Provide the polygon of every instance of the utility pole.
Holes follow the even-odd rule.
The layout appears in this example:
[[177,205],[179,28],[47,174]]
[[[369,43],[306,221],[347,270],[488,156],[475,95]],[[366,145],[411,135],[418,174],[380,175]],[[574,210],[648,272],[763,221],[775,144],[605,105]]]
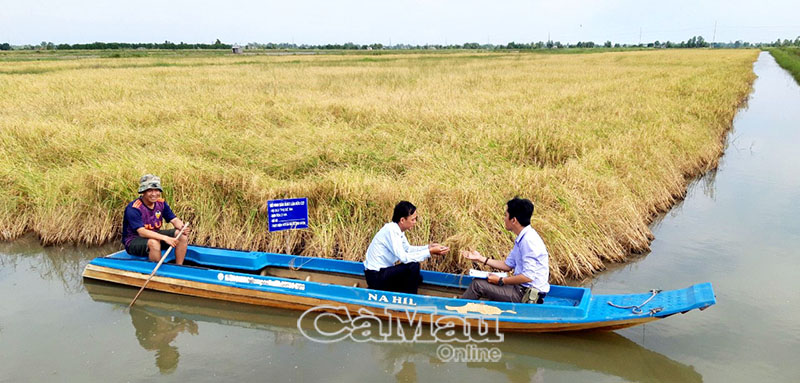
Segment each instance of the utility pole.
[[712,43],[716,42],[715,41],[715,38],[717,25],[717,21],[715,19],[714,33],[713,31]]

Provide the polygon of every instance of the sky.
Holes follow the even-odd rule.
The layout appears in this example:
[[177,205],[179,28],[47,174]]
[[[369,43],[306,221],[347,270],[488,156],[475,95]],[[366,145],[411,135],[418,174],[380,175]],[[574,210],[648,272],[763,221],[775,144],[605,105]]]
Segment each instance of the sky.
[[695,36],[703,36],[706,41],[731,42],[738,40],[753,42],[772,42],[778,39],[794,39],[800,36],[800,1],[684,0],[668,1],[628,0],[527,0],[393,0],[312,0],[256,1],[234,0],[221,1],[187,0],[0,0],[0,43],[8,42],[13,45],[38,44],[44,41],[58,43],[121,42],[163,42],[212,43],[217,39],[230,44],[281,42],[300,44],[352,43],[361,44],[461,44],[468,42],[499,44],[553,40],[568,43],[586,41],[636,44],[640,42],[666,41],[681,42]]

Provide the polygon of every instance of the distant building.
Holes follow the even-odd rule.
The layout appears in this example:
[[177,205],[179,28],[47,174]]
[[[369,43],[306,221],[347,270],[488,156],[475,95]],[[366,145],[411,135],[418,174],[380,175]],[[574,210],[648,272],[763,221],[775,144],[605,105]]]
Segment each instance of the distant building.
[[242,47],[237,44],[234,44],[232,47],[232,53],[237,54],[242,54],[243,52]]

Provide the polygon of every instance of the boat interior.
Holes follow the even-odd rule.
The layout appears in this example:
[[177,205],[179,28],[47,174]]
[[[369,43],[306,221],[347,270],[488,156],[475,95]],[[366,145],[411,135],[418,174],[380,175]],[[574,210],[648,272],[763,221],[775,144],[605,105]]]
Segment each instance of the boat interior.
[[[271,253],[257,252],[248,252],[190,245],[183,265],[190,267],[209,269],[322,283],[358,288],[368,288],[363,272],[363,264],[359,262]],[[462,295],[472,278],[467,276],[422,270],[423,281],[418,290],[419,295],[448,298],[457,298]],[[545,299],[545,305],[577,306],[590,295],[588,289],[562,286],[551,286],[551,291]],[[127,254],[124,250],[107,256],[111,258],[141,260],[141,258]],[[173,261],[174,256],[169,255],[167,262]]]
[[[289,279],[293,279],[360,288],[366,288],[367,286],[365,278],[363,274],[359,276],[349,274],[326,271],[325,272],[313,270],[294,270],[288,267],[269,266],[260,270],[259,274],[263,276],[270,276]],[[424,282],[419,286],[418,295],[425,295],[451,298],[460,297],[466,289],[453,287],[436,285]]]

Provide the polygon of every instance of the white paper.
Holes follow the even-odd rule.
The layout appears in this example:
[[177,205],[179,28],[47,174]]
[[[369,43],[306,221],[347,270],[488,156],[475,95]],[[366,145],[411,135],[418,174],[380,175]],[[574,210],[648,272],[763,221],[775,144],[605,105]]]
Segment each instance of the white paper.
[[469,276],[482,279],[487,279],[490,274],[493,274],[504,278],[508,276],[506,272],[491,272],[483,271],[475,269],[470,269],[469,274]]

